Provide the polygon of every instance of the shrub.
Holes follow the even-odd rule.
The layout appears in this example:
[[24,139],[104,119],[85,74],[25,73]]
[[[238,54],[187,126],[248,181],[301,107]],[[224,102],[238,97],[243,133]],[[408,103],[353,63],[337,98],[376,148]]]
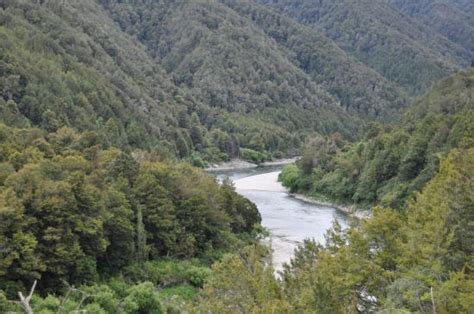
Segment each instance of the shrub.
[[242,148],[240,151],[240,155],[242,159],[253,162],[258,164],[262,163],[266,160],[268,159],[268,155],[264,153],[255,151],[255,150],[250,149],[246,148]]
[[297,182],[300,176],[300,171],[296,164],[289,164],[284,167],[280,175],[279,176],[279,181],[283,183],[282,184],[284,187],[289,188],[291,192],[295,192],[297,189]]

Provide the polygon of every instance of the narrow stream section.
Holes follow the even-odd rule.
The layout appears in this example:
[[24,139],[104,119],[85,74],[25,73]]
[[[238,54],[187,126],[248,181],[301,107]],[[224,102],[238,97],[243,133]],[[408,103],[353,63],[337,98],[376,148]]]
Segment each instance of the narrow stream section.
[[334,219],[338,220],[344,228],[347,224],[346,215],[332,208],[313,204],[298,200],[290,196],[286,189],[278,181],[278,176],[281,171],[281,166],[277,167],[268,167],[235,171],[227,171],[216,174],[219,180],[227,176],[233,180],[237,192],[256,204],[262,217],[262,223],[271,233],[270,239],[273,252],[273,260],[275,269],[280,270],[283,263],[290,261],[296,246],[302,243],[304,239],[311,238],[323,244],[325,243],[324,235],[331,226]]

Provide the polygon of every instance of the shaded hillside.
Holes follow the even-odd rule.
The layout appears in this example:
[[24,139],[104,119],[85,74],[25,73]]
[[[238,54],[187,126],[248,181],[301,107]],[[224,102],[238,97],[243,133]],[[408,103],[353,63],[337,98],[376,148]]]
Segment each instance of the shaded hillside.
[[[120,32],[115,30],[113,22],[99,12],[93,1],[86,1],[79,3],[62,4],[52,1],[43,6],[32,4],[26,1],[9,1],[2,4],[0,33],[1,39],[1,103],[8,103],[8,107],[13,113],[23,116],[31,124],[53,131],[64,125],[70,125],[82,130],[92,130],[104,128],[107,120],[117,124],[118,140],[140,147],[155,143],[162,132],[167,130],[167,121],[170,116],[169,106],[174,104],[172,99],[173,85],[167,80],[165,72],[148,58],[141,46]],[[87,13],[77,15],[77,11]],[[5,118],[7,123],[13,122]]]
[[308,74],[315,81],[323,86],[349,110],[357,113],[363,117],[370,117],[388,121],[393,121],[398,116],[400,109],[404,107],[407,101],[406,96],[396,84],[390,82],[374,71],[347,54],[333,42],[322,34],[300,24],[273,11],[252,2],[243,0],[244,1],[222,1],[236,11],[250,19],[283,48],[289,60]]
[[186,1],[162,3],[151,1],[141,1],[122,3],[115,1],[101,1],[123,30],[133,35],[148,47],[149,52],[168,72],[177,86],[188,91],[197,100],[213,107],[240,114],[253,115],[267,122],[276,123],[287,129],[296,130],[304,127],[325,132],[330,132],[346,128],[351,129],[349,121],[335,99],[313,81],[300,69],[291,63],[276,42],[267,37],[265,33],[247,19],[239,15],[234,11],[216,1]]
[[[174,24],[170,21],[168,38],[160,38],[161,48],[154,50],[142,45],[136,39],[120,29],[96,1],[67,2],[56,0],[34,4],[28,1],[12,0],[1,3],[0,24],[2,57],[1,78],[2,119],[7,123],[19,126],[36,125],[53,132],[62,126],[72,126],[80,130],[95,130],[118,146],[157,148],[182,158],[192,157],[200,165],[199,159],[218,160],[239,156],[239,148],[248,148],[264,153],[268,158],[273,154],[292,153],[300,144],[305,132],[317,131],[326,134],[338,131],[351,136],[357,133],[358,123],[346,113],[334,98],[302,71],[288,61],[274,42],[223,5],[216,12],[223,25],[228,25],[223,34],[211,34],[199,49],[194,49],[192,37],[206,29],[200,29],[191,16],[202,9],[190,3],[189,10],[175,10],[168,18],[181,18],[183,23]],[[149,25],[144,25],[143,32],[155,36]],[[196,68],[196,77],[192,81],[190,75],[189,68]],[[244,45],[239,44],[246,36],[247,40]],[[194,62],[204,62],[198,68]],[[144,10],[139,5],[134,10]]]
[[433,83],[459,68],[468,65],[473,57],[473,53],[452,42],[420,23],[396,10],[384,1],[355,1],[347,0],[343,1],[267,0],[259,0],[260,3],[266,4],[314,28],[321,31],[336,42],[340,47],[388,79],[397,83],[413,94],[417,94],[430,87]]
[[[443,35],[452,41],[463,47],[470,52],[474,52],[474,12],[462,5],[457,6],[456,1],[437,0],[439,1],[419,0],[415,1],[397,0],[389,0],[389,3],[403,12],[409,15]],[[472,8],[474,5],[470,2]]]

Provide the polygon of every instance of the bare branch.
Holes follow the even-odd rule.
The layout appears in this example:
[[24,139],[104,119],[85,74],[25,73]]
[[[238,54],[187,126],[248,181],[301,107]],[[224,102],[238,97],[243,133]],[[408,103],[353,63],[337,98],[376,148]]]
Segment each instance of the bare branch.
[[19,298],[20,298],[20,302],[19,302],[25,313],[29,314],[33,314],[33,311],[29,303],[30,303],[32,297],[35,289],[36,288],[37,280],[35,280],[30,291],[29,295],[25,298],[22,292],[18,292]]

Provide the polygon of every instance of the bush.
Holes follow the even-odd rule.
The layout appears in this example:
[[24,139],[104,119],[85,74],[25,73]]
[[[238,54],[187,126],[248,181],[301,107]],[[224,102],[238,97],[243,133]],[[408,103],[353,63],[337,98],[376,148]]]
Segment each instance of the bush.
[[12,312],[14,313],[19,312],[19,306],[10,302],[8,300],[6,296],[2,290],[0,290],[0,313],[5,313]]
[[170,260],[161,260],[159,261],[152,261],[141,264],[137,264],[130,266],[125,269],[124,274],[126,277],[134,282],[139,282],[148,281],[156,285],[160,285],[162,287],[166,287],[188,283],[196,287],[202,287],[207,277],[211,274],[211,270],[205,266],[201,266],[198,262]]
[[266,160],[268,159],[268,155],[266,153],[258,152],[254,150],[246,148],[242,148],[241,150],[240,148],[240,157],[245,160],[253,162],[258,164],[262,163]]
[[189,159],[189,162],[194,166],[200,168],[204,168],[208,165],[207,164],[198,154],[194,153],[193,153]]
[[202,288],[206,280],[212,273],[211,269],[210,269],[206,267],[202,267],[192,266],[186,272],[185,276],[188,282],[192,284],[193,286]]
[[154,286],[151,282],[145,282],[140,284],[133,286],[128,290],[129,294],[125,299],[125,302],[129,302],[131,304],[136,303],[137,307],[136,313],[146,313],[155,314],[164,313],[163,309],[160,302],[158,294]]
[[289,164],[284,167],[280,175],[279,176],[279,181],[283,183],[282,184],[284,187],[289,188],[291,192],[295,192],[297,189],[297,183],[300,176],[300,171],[296,164]]

